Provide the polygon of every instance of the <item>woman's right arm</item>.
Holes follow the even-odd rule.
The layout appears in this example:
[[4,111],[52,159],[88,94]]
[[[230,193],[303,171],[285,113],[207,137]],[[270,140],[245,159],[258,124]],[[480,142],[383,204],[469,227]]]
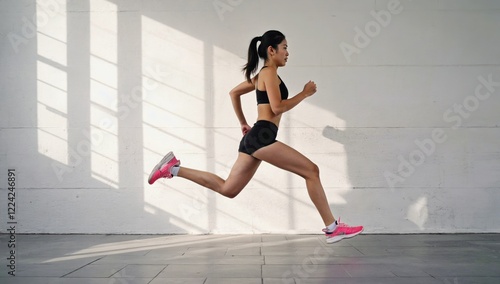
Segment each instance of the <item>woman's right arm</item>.
[[248,124],[244,115],[241,103],[241,96],[254,90],[255,88],[255,77],[250,81],[252,82],[245,81],[239,84],[230,91],[229,93],[232,102],[233,108],[241,126],[243,134],[249,131],[251,127]]

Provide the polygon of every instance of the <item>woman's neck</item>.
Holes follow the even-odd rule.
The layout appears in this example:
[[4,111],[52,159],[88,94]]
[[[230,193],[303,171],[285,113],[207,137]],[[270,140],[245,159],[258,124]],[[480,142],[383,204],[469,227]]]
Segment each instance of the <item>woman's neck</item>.
[[264,67],[272,68],[276,70],[278,69],[278,67],[274,62],[270,61],[266,61],[264,64]]

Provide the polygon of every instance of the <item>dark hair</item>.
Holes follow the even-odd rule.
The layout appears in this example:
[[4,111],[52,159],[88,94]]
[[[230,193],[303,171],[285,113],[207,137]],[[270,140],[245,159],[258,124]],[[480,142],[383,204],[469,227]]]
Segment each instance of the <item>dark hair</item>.
[[[259,57],[267,61],[267,50],[270,45],[275,49],[277,49],[279,44],[285,39],[285,35],[276,30],[270,30],[266,32],[261,36],[255,37],[251,40],[248,52],[248,59],[247,63],[243,68],[245,75],[246,79],[250,82],[251,80],[250,76],[257,70],[259,61]],[[257,41],[261,42],[257,48]]]

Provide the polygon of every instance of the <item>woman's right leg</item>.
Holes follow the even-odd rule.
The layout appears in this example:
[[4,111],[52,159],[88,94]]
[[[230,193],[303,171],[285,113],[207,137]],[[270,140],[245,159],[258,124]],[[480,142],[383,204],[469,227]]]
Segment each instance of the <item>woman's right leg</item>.
[[255,173],[262,161],[247,154],[239,152],[238,157],[231,170],[227,179],[225,180],[214,174],[207,172],[184,167],[180,167],[177,176],[187,179],[229,198],[233,198],[237,196],[248,183]]

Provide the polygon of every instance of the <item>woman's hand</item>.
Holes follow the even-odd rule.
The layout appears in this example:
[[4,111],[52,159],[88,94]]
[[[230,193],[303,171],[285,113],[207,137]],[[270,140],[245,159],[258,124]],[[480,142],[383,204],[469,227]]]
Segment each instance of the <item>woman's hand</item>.
[[305,84],[303,91],[303,92],[307,98],[308,97],[312,95],[316,92],[317,88],[316,83],[315,85],[314,81],[309,81],[309,82]]
[[245,135],[246,135],[247,132],[250,131],[251,128],[252,127],[247,124],[242,124],[241,126],[242,134]]

